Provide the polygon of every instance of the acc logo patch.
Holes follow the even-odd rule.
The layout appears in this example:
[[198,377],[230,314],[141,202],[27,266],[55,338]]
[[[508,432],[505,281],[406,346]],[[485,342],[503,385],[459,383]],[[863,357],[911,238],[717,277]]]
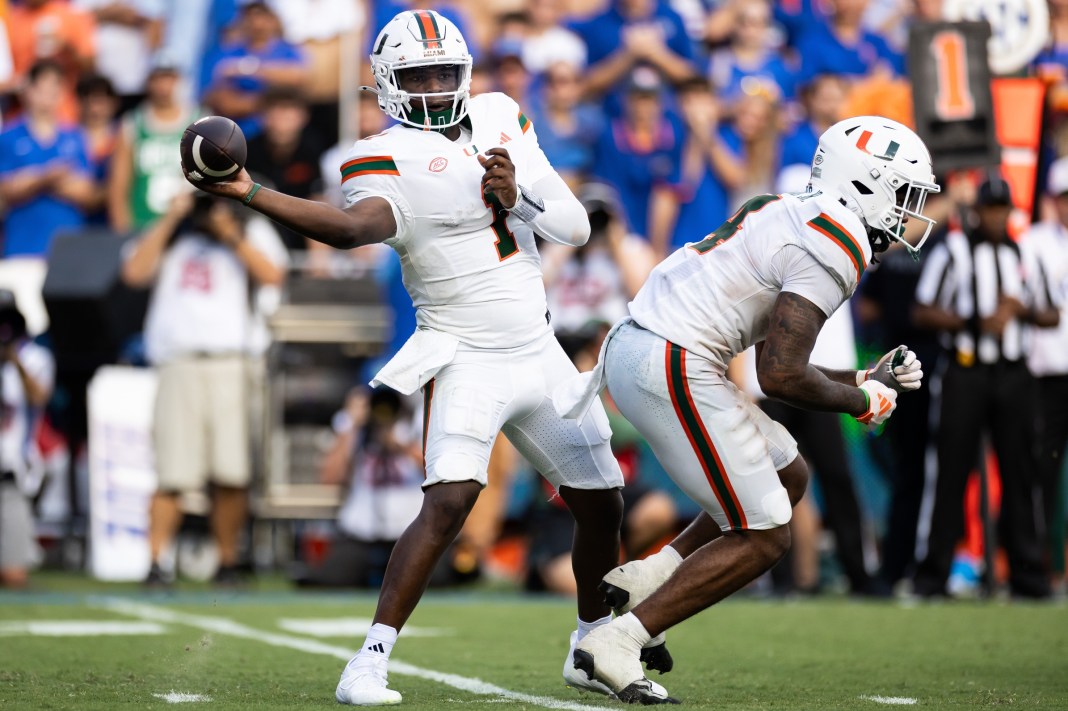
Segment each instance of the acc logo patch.
[[447,167],[448,161],[445,157],[436,157],[429,163],[428,169],[432,172],[438,173],[443,171]]

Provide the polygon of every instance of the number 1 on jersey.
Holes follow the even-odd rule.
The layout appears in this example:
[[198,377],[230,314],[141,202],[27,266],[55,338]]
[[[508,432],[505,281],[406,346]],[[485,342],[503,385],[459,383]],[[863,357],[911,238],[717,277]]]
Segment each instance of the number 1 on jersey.
[[490,209],[493,219],[491,227],[497,237],[495,247],[501,261],[505,260],[519,251],[515,236],[509,229],[506,222],[508,213],[500,208],[503,208],[495,195],[488,196],[483,192],[483,200],[486,207]]

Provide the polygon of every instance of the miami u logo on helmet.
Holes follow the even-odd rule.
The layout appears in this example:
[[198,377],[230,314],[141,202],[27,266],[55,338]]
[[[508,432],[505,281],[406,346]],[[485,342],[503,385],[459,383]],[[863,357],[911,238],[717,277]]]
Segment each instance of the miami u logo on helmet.
[[[875,155],[868,149],[867,144],[874,134],[868,130],[863,130],[856,143],[856,147],[867,154],[879,159],[886,161],[892,161],[901,147],[896,141],[890,141],[889,145],[885,154]],[[856,128],[846,131],[847,136]]]

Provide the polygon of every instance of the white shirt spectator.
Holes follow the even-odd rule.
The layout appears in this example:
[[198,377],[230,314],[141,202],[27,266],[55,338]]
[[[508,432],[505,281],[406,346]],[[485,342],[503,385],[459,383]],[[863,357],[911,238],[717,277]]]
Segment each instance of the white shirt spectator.
[[[143,91],[151,64],[150,59],[153,51],[144,27],[111,22],[96,22],[96,70],[110,80],[118,94],[124,96],[139,94]],[[166,3],[162,0],[73,0],[72,5],[88,12],[93,12],[112,5],[123,5],[135,11],[140,17],[151,21],[160,20],[165,13]]]
[[[422,504],[424,475],[421,462],[402,453],[383,456],[382,452],[376,448],[363,448],[358,442],[351,469],[352,473],[346,497],[338,513],[338,526],[346,534],[361,541],[396,541],[418,514]],[[393,427],[393,438],[399,442],[414,443],[421,429],[414,423],[401,421]]]
[[[36,423],[39,412],[28,403],[22,381],[17,368],[13,363],[5,361],[0,368],[0,448],[0,471],[14,473],[21,486],[26,486],[28,479],[39,462],[34,436]],[[55,364],[52,354],[47,349],[27,340],[19,346],[18,353],[19,360],[30,376],[48,391],[52,391],[55,375]]]
[[0,17],[0,84],[6,84],[12,80],[14,72],[13,62],[8,34],[8,28],[4,20]]
[[1061,375],[1068,375],[1068,228],[1058,222],[1046,222],[1034,226],[1022,237],[1021,242],[1030,277],[1036,281],[1036,299],[1039,306],[1057,306],[1061,313],[1058,327],[1045,329],[1035,328],[1032,332],[1028,362],[1031,372],[1038,377]]
[[[154,366],[185,355],[261,354],[266,346],[267,338],[265,326],[254,308],[259,294],[251,294],[247,271],[231,249],[199,233],[183,233],[176,236],[163,256],[147,314],[144,334],[147,357]],[[250,219],[245,232],[247,240],[277,266],[287,266],[288,258],[285,248],[273,227],[262,217]]]
[[580,69],[585,68],[587,61],[587,51],[584,43],[576,34],[562,27],[553,27],[538,35],[531,35],[523,39],[521,60],[525,69],[533,75],[543,73],[554,63],[564,62]]
[[363,26],[365,19],[362,5],[355,0],[275,0],[271,6],[279,18],[286,40],[293,44],[303,44],[309,41],[321,41],[330,39]]
[[547,302],[551,318],[551,325],[555,332],[563,334],[578,333],[591,322],[615,323],[626,315],[627,300],[619,270],[607,250],[595,246],[586,250],[581,259],[575,256],[563,263],[547,290]]

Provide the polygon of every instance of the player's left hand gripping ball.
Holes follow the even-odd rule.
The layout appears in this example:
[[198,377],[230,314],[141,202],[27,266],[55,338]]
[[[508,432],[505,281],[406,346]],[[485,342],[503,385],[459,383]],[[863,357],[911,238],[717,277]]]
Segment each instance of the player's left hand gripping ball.
[[868,407],[866,411],[855,419],[870,427],[874,427],[887,421],[896,407],[897,391],[874,379],[866,381],[860,385],[860,389],[864,391],[868,401]]
[[488,200],[494,198],[505,209],[510,209],[518,203],[519,195],[518,188],[515,177],[515,168],[506,149],[498,147],[485,151],[485,157],[479,154],[478,159],[485,171],[482,181],[482,190]]
[[922,364],[913,351],[903,345],[894,349],[882,356],[874,368],[863,372],[858,385],[868,380],[876,380],[898,392],[912,391],[921,388],[923,375]]

